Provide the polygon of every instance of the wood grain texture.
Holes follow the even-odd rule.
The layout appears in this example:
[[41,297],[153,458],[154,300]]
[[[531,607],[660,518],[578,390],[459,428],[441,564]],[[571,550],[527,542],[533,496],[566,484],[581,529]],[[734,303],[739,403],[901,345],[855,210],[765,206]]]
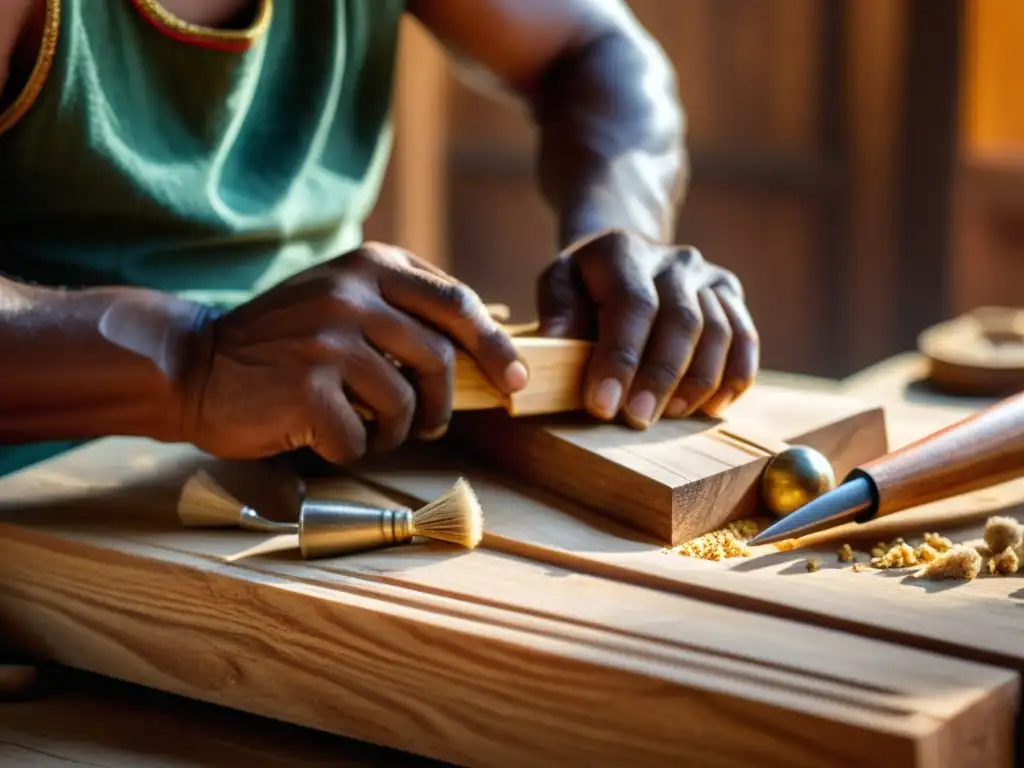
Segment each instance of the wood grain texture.
[[[466,765],[594,765],[847,766],[1010,766],[1012,718],[1018,698],[1018,677],[1001,670],[602,579],[499,553],[419,545],[315,563],[298,560],[294,538],[235,532],[181,530],[173,522],[174,488],[200,458],[190,449],[135,440],[107,440],[0,481],[3,504],[0,543],[0,615],[5,636],[52,659],[175,693]],[[331,490],[367,500],[344,485]]]
[[[883,571],[858,573],[836,559],[840,543],[848,541],[868,549],[876,541],[900,535],[918,537],[925,531],[939,531],[961,541],[979,539],[985,519],[992,514],[1012,515],[1024,522],[1024,481],[1017,481],[925,506],[859,526],[852,524],[806,538],[803,549],[780,553],[770,546],[755,548],[753,557],[711,562],[673,555],[631,535],[628,529],[564,499],[469,466],[465,458],[446,458],[437,453],[404,460],[398,457],[361,470],[360,477],[424,500],[439,495],[454,476],[464,476],[471,481],[488,518],[483,546],[584,572],[774,615],[778,615],[974,659],[995,662],[1024,672],[1024,648],[1018,640],[1024,630],[1024,579],[1020,575],[949,583],[924,582],[912,579],[904,572]],[[960,416],[962,409],[941,406],[930,422],[922,414],[928,407],[915,403],[910,428],[893,429],[904,440],[914,439]],[[805,573],[805,560],[819,558],[821,572]],[[897,417],[903,410],[893,405]]]
[[0,764],[18,768],[66,768],[83,765],[92,768],[325,768],[342,764],[347,768],[384,768],[397,765],[410,768],[438,768],[446,764],[264,718],[69,669],[59,668],[48,671],[46,694],[18,705],[0,707]]
[[677,544],[717,528],[732,520],[756,514],[760,509],[757,480],[779,442],[806,444],[821,451],[833,464],[837,476],[888,451],[882,410],[856,401],[816,391],[794,399],[791,390],[758,384],[729,409],[724,421],[701,418],[662,421],[647,430],[639,431],[574,415],[560,415],[538,419],[513,419],[497,411],[460,416],[453,430],[460,440],[490,465],[523,480],[556,491],[665,544]]
[[499,408],[513,416],[558,413],[582,409],[583,376],[594,345],[586,341],[518,336],[514,340],[518,353],[531,374],[526,388],[510,395],[504,394],[495,387],[466,353],[457,353],[456,363],[453,410],[483,410]]

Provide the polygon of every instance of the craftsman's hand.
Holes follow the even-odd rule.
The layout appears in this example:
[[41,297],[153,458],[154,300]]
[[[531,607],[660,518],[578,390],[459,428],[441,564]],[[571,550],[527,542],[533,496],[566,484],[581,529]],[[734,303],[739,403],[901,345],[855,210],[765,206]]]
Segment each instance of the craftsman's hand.
[[[526,384],[526,372],[509,337],[491,317],[476,294],[436,268],[393,246],[370,244],[296,276],[209,324],[200,334],[197,357],[186,378],[186,438],[203,450],[227,458],[253,458],[309,447],[332,463],[342,464],[358,458],[369,448],[385,452],[405,441],[411,430],[425,438],[443,433],[451,415],[456,343],[466,350],[500,391],[513,392]],[[365,424],[353,407],[353,401],[373,412],[372,424]]]
[[612,420],[622,407],[629,425],[645,428],[664,416],[683,417],[700,410],[716,417],[749,387],[758,368],[759,344],[757,333],[744,302],[743,289],[734,274],[706,262],[695,248],[658,245],[621,231],[610,231],[579,243],[563,253],[541,277],[539,288],[540,330],[544,335],[596,339],[596,345],[585,383],[585,403],[595,417]]

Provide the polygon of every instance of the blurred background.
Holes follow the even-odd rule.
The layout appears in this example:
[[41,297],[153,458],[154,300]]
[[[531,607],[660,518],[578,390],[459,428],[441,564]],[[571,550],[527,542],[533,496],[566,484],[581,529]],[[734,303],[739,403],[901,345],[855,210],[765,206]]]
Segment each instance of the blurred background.
[[[920,330],[981,304],[1024,305],[1024,3],[1019,0],[630,0],[629,5],[674,61],[687,114],[692,179],[676,237],[741,276],[762,335],[764,368],[836,377],[845,376],[890,355],[914,348]],[[398,86],[395,152],[378,208],[367,226],[366,237],[398,243],[458,275],[489,301],[507,303],[516,322],[534,318],[534,279],[554,252],[554,222],[533,185],[533,131],[520,107],[484,96],[458,79],[430,39],[412,21],[405,24]]]

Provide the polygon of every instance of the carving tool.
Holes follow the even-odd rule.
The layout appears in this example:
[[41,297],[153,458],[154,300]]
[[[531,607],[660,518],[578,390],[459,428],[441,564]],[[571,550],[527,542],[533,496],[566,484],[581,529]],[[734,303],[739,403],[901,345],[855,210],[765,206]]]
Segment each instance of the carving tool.
[[304,499],[300,507],[297,522],[281,522],[269,520],[231,495],[204,470],[198,470],[184,485],[179,497],[177,512],[182,526],[193,528],[237,528],[264,533],[297,534],[301,554],[306,559],[333,556],[411,542],[416,535],[475,549],[483,536],[483,520],[481,508],[469,483],[461,478],[446,494],[416,510],[407,508],[389,509],[359,503],[328,499]]
[[851,471],[837,488],[821,496],[780,520],[749,541],[750,545],[768,544],[853,522],[860,524],[907,509],[981,489],[1024,476],[1024,392],[1000,401],[958,422]]

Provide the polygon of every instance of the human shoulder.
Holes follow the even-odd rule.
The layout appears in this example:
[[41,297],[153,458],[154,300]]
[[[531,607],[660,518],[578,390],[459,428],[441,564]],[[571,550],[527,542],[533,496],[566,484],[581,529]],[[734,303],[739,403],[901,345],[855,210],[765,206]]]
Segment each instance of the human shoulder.
[[45,13],[45,0],[1,0],[0,5],[0,92],[6,93],[10,91],[8,80],[11,74],[15,57],[25,43],[25,39],[35,20]]

